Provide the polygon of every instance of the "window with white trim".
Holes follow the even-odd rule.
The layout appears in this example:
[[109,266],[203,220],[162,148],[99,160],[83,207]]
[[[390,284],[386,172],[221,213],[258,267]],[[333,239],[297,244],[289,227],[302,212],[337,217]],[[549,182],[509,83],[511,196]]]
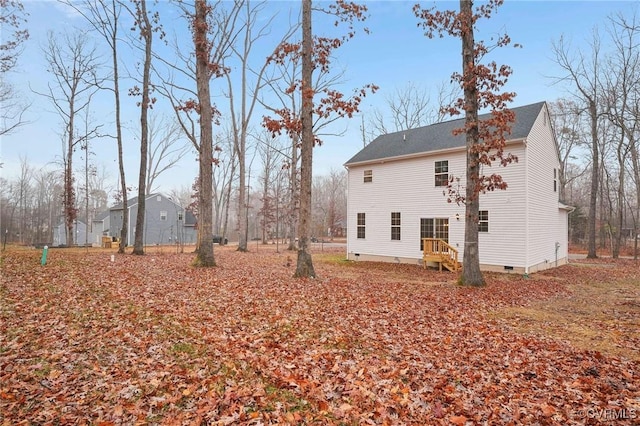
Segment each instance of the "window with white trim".
[[366,216],[365,218],[365,213],[357,213],[357,238],[360,239],[364,239],[365,237],[365,222]]
[[391,212],[391,240],[400,240],[401,238],[401,213],[399,212]]
[[435,186],[438,187],[443,186],[447,186],[449,182],[448,160],[441,161],[435,161]]
[[478,228],[478,232],[488,232],[489,230],[489,215],[488,210],[480,210],[479,213]]
[[167,211],[160,211],[160,220],[165,221],[167,220]]

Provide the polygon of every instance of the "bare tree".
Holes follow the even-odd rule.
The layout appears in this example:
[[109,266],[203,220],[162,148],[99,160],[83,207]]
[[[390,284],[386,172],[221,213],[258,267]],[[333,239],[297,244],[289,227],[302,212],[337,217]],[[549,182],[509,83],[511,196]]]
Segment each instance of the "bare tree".
[[574,96],[580,103],[581,111],[586,112],[590,125],[590,135],[591,175],[588,223],[588,258],[596,258],[596,225],[600,164],[600,158],[598,132],[598,121],[601,113],[598,109],[598,100],[600,96],[600,41],[597,31],[594,31],[591,46],[591,52],[587,53],[574,49],[561,38],[556,42],[552,43],[552,51],[555,57],[555,61],[563,70],[565,75],[554,79],[559,82],[569,82],[574,88],[573,92]]
[[2,30],[2,38],[0,42],[0,103],[2,107],[0,113],[0,136],[8,134],[20,126],[24,124],[23,115],[29,105],[23,101],[21,96],[17,93],[12,85],[6,81],[6,74],[14,69],[25,41],[29,39],[29,33],[25,26],[27,22],[27,15],[21,0],[0,0],[0,26]]
[[262,243],[266,244],[267,240],[276,221],[275,206],[276,202],[275,195],[273,188],[275,186],[278,173],[284,162],[282,156],[275,147],[277,143],[275,138],[270,135],[262,135],[263,143],[258,144],[258,149],[261,161],[261,172],[259,178],[261,197],[260,195],[261,206],[259,211]]
[[134,242],[133,254],[144,255],[144,236],[146,209],[146,175],[147,171],[149,130],[148,126],[149,116],[149,111],[154,101],[151,96],[151,80],[150,82],[152,57],[153,35],[158,29],[158,15],[147,10],[147,0],[134,0],[135,9],[132,13],[143,45],[143,52],[142,87],[136,87],[130,92],[141,96],[140,104],[140,164],[138,184],[138,204]]
[[[121,8],[120,2],[116,0],[87,0],[81,3],[65,0],[64,3],[71,7],[77,12],[102,36],[109,47],[111,55],[112,75],[113,86],[108,89],[114,93],[115,128],[116,132],[115,136],[117,144],[120,190],[124,212],[128,210],[127,189],[123,156],[123,144],[121,120],[121,110],[119,76],[119,64],[118,47],[119,37],[118,33]],[[127,244],[128,215],[123,215],[118,253],[123,253]]]
[[343,236],[342,231],[346,218],[347,196],[347,174],[345,170],[339,170],[331,169],[328,175],[318,176],[314,176],[313,202],[315,213],[314,215],[313,232],[317,237],[327,237],[332,241],[334,237]]
[[[633,159],[632,151],[636,148],[638,131],[637,111],[640,104],[640,54],[638,50],[640,43],[640,24],[635,16],[627,18],[621,14],[610,18],[610,33],[612,37],[614,47],[606,63],[608,72],[603,75],[603,102],[607,117],[615,127],[616,133],[612,140],[617,140],[615,147],[615,158],[617,165],[617,172],[615,202],[612,211],[616,213],[609,227],[612,237],[612,257],[619,257],[623,236],[622,229],[624,225],[624,214],[627,209],[628,203],[626,192],[627,180],[627,165],[629,158]],[[635,192],[636,196],[640,195],[640,191],[636,185]]]
[[61,210],[61,201],[60,192],[63,185],[60,179],[60,172],[56,170],[40,169],[36,174],[35,179],[37,210],[34,221],[35,223],[36,233],[34,243],[46,243],[51,244],[53,240],[53,228],[57,225],[58,215]]
[[559,179],[560,184],[559,189],[560,199],[565,202],[567,201],[567,188],[573,180],[577,179],[587,170],[585,166],[581,173],[569,173],[570,165],[571,160],[576,160],[579,149],[584,146],[587,137],[584,133],[584,125],[583,120],[584,116],[579,113],[581,109],[573,99],[558,99],[557,101],[549,103],[549,110],[558,145],[560,162]]
[[231,204],[231,195],[234,183],[237,179],[238,156],[235,147],[234,137],[227,132],[216,146],[220,147],[219,157],[214,170],[213,181],[213,205],[215,218],[213,227],[216,234],[221,236],[223,241],[228,235],[228,229],[229,211]]
[[438,97],[434,102],[429,92],[414,82],[410,82],[401,88],[396,88],[394,92],[385,97],[385,111],[379,108],[374,109],[367,131],[370,140],[380,135],[420,127],[443,121],[446,116],[443,107],[450,105],[458,94],[459,87],[442,82],[438,90]]
[[54,84],[49,83],[47,93],[39,93],[50,100],[63,121],[65,142],[63,146],[64,180],[64,193],[63,204],[67,238],[67,245],[74,245],[73,225],[77,215],[76,197],[74,185],[73,166],[73,154],[78,144],[91,135],[97,133],[97,128],[86,131],[84,135],[80,136],[76,128],[76,121],[78,114],[88,108],[92,97],[105,79],[98,75],[100,64],[95,46],[89,44],[89,38],[85,33],[63,34],[59,40],[50,31],[48,39],[48,45],[44,52],[49,67],[48,72],[53,76]]
[[178,123],[174,121],[168,122],[166,118],[161,118],[158,122],[155,117],[152,117],[149,122],[148,155],[146,179],[147,177],[146,189],[147,194],[155,192],[154,185],[155,181],[161,174],[174,167],[189,151],[189,145],[182,139],[183,135],[182,129]]
[[[262,61],[257,70],[251,68],[252,51],[255,44],[262,38],[266,37],[273,29],[273,20],[275,16],[266,19],[262,16],[267,2],[260,2],[254,5],[249,1],[238,2],[243,13],[244,24],[237,35],[237,43],[229,45],[233,52],[233,57],[228,59],[238,61],[240,75],[239,79],[232,79],[231,74],[227,73],[227,93],[230,109],[230,117],[232,125],[234,142],[238,160],[238,212],[239,236],[238,251],[247,251],[248,220],[247,215],[248,210],[246,204],[248,183],[246,177],[247,145],[251,121],[262,90],[270,82],[264,77],[270,63],[268,59]],[[295,26],[286,30],[281,39],[281,43],[289,39],[296,29]],[[262,22],[261,26],[257,27],[258,22]]]

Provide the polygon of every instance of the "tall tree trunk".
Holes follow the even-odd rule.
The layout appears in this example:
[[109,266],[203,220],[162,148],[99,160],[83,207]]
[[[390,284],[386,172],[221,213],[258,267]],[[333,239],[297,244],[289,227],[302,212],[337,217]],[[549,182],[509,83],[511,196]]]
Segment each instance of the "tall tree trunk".
[[128,243],[127,239],[128,233],[128,198],[123,156],[123,148],[121,118],[121,110],[119,86],[119,71],[118,62],[117,43],[118,37],[117,32],[118,24],[117,20],[118,14],[116,10],[116,1],[112,0],[112,13],[115,21],[113,27],[113,31],[111,39],[112,47],[113,74],[114,82],[115,111],[118,160],[120,183],[120,190],[122,194],[122,203],[123,209],[122,226],[120,232],[120,240],[118,249],[118,253],[123,254]]
[[[624,191],[626,170],[625,165],[625,156],[621,151],[623,147],[619,146],[618,151],[618,161],[619,165],[617,194],[616,213],[616,219],[612,222],[616,225],[612,231],[613,236],[612,249],[612,257],[617,259],[620,255],[620,249],[622,242],[622,232],[625,204],[625,189]],[[620,138],[624,139],[624,134],[622,134]]]
[[634,259],[638,259],[638,237],[640,234],[640,228],[638,224],[640,220],[640,160],[637,147],[638,141],[634,140],[633,139],[631,147],[631,154],[633,169],[633,173],[635,185],[637,205],[635,214],[633,215],[634,231],[633,237],[634,243]]
[[479,142],[478,115],[478,91],[473,70],[475,62],[475,47],[473,23],[472,1],[466,0],[460,0],[460,10],[462,25],[462,57],[465,116],[467,162],[466,179],[466,189],[465,236],[463,264],[463,272],[460,279],[462,285],[479,286],[486,285],[480,269],[478,237],[479,196],[476,190],[480,177],[479,152],[474,148]]
[[[72,167],[74,139],[74,115],[72,112],[69,117],[67,149],[64,178],[64,211],[66,230],[66,245],[70,247],[74,245],[75,242],[73,229],[74,222],[76,218],[75,199],[75,190],[73,184],[73,169]],[[74,111],[74,104],[72,99],[70,105],[70,111]]]
[[597,258],[596,249],[596,222],[597,206],[600,165],[599,164],[599,150],[597,128],[597,107],[594,99],[589,99],[589,115],[591,122],[591,138],[592,160],[591,187],[588,220],[588,249],[587,258]]
[[210,7],[205,0],[196,0],[195,5],[195,13],[193,29],[196,58],[196,80],[200,112],[200,138],[199,161],[199,197],[198,246],[195,264],[199,266],[208,267],[216,266],[213,248],[213,205],[212,201],[213,193],[213,133],[212,129],[213,117],[213,112],[209,87],[211,74],[209,67],[209,54],[207,34],[208,30],[207,17]]
[[238,247],[237,251],[246,252],[248,249],[248,244],[247,240],[248,232],[248,207],[246,203],[247,199],[247,185],[245,173],[246,173],[246,158],[245,151],[239,148],[238,153],[239,174],[238,203]]
[[298,207],[299,199],[298,171],[297,167],[298,161],[298,139],[292,141],[292,143],[290,174],[289,179],[290,179],[289,194],[289,239],[288,250],[293,251],[297,250],[296,239],[299,211]]
[[310,247],[311,205],[312,173],[312,166],[314,142],[313,125],[313,83],[312,79],[313,67],[313,44],[311,22],[311,0],[302,0],[302,29],[303,33],[302,42],[302,100],[301,119],[302,135],[300,181],[300,210],[298,234],[299,241],[298,248],[297,266],[294,277],[315,277],[315,273],[311,255],[309,251]]
[[[137,18],[142,21],[139,25],[145,44],[145,55],[143,67],[142,99],[141,104],[141,113],[140,166],[138,188],[138,207],[136,219],[135,237],[133,254],[140,255],[144,255],[144,237],[146,206],[146,178],[148,154],[148,112],[150,105],[150,73],[152,53],[152,40],[153,34],[146,7],[146,0],[140,0],[140,16]],[[126,197],[125,193],[122,198]]]

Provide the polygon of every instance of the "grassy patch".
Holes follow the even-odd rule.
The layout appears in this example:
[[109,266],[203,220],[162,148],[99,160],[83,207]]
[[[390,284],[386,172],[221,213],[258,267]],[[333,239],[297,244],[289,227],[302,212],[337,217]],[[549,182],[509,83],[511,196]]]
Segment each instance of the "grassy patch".
[[197,349],[191,344],[186,342],[179,342],[172,345],[171,350],[174,354],[178,355],[181,354],[185,354],[191,356],[195,355],[197,353]]
[[495,312],[495,317],[522,333],[570,342],[574,346],[581,349],[598,351],[609,355],[626,357],[631,359],[640,360],[640,339],[638,335],[640,328],[640,282],[627,279],[626,280],[606,282],[597,281],[574,284],[569,287],[572,294],[540,302],[535,302],[523,307],[511,307]]

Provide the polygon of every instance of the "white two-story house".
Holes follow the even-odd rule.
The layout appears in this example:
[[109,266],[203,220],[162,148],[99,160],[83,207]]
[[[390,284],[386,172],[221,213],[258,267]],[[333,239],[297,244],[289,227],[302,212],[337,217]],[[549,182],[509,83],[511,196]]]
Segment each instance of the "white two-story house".
[[[460,262],[464,256],[465,206],[447,202],[447,184],[450,178],[458,179],[464,194],[466,167],[465,135],[453,136],[452,130],[463,127],[464,119],[458,119],[415,129],[381,135],[345,163],[348,170],[348,206],[347,257],[353,260],[423,263],[423,238],[441,239],[457,250]],[[518,162],[503,167],[498,164],[483,170],[483,174],[498,173],[507,183],[509,188],[480,195],[479,250],[481,269],[529,273],[564,264],[568,258],[568,215],[572,208],[562,203],[559,197],[559,153],[546,102],[512,108],[516,118],[505,151],[518,156]]]

